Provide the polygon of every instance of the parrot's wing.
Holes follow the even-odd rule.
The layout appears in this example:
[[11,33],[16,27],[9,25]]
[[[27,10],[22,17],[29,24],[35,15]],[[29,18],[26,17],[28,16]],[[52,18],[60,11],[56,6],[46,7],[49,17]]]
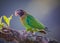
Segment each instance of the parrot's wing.
[[41,22],[40,24],[33,16],[29,15],[28,15],[26,19],[27,24],[33,28],[44,29],[44,27]]

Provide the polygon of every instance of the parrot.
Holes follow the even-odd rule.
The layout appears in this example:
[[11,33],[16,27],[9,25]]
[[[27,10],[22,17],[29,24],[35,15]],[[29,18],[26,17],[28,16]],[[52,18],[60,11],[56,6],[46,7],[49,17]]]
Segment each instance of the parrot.
[[41,22],[37,22],[39,21],[34,17],[25,11],[21,9],[17,9],[15,12],[15,16],[19,16],[20,17],[20,21],[22,24],[26,29],[26,31],[35,32],[40,32],[46,34],[47,27],[45,27]]

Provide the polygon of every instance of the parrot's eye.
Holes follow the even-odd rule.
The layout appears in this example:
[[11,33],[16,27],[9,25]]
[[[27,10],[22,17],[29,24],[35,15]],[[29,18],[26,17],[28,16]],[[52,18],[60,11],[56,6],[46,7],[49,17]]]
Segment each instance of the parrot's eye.
[[23,10],[19,10],[18,13],[21,17],[22,16],[24,15],[24,11]]

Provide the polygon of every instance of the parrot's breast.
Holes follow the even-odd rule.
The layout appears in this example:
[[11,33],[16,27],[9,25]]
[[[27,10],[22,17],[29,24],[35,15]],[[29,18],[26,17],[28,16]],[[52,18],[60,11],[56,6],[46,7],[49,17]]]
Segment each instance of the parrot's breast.
[[20,17],[20,20],[23,26],[25,26],[25,28],[31,28],[26,22],[27,15],[22,16],[24,17]]
[[25,15],[21,17],[20,16],[20,20],[23,25],[25,22],[26,16]]

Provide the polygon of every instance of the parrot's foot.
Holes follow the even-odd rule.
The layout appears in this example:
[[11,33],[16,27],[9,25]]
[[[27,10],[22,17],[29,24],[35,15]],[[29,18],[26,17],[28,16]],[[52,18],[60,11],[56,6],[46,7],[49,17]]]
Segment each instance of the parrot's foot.
[[29,28],[25,30],[28,32],[34,33],[33,32],[32,28]]

